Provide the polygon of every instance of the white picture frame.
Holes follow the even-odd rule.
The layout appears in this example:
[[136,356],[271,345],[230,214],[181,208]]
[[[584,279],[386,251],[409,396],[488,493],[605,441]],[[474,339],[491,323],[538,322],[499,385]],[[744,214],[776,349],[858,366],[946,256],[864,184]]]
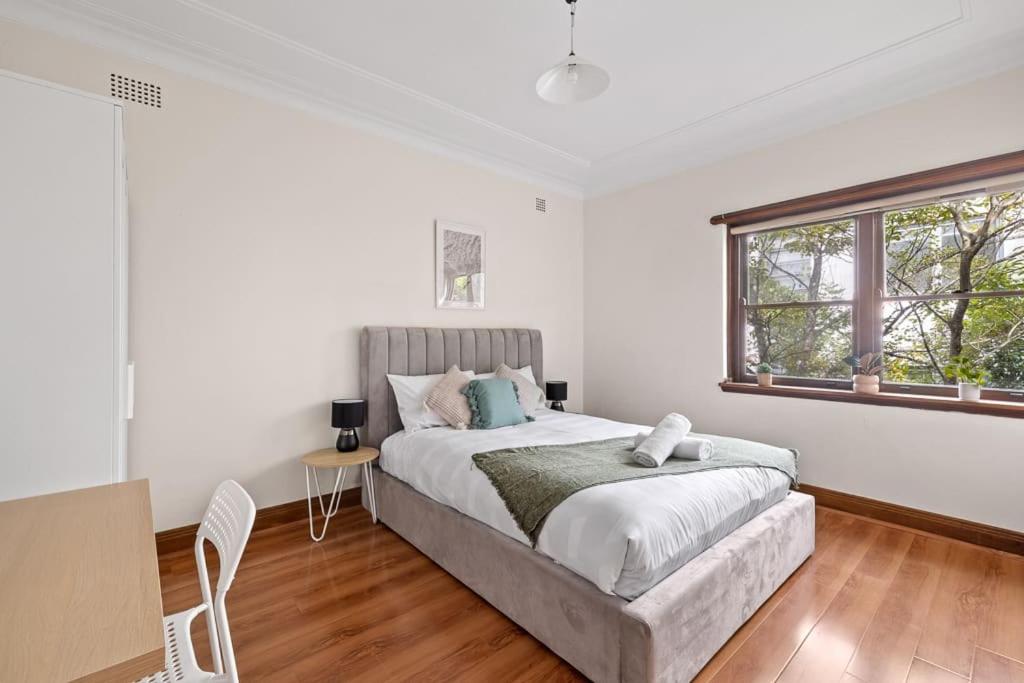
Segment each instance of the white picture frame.
[[435,288],[436,308],[443,309],[483,310],[485,306],[486,264],[486,233],[482,228],[445,221],[437,220],[435,224]]

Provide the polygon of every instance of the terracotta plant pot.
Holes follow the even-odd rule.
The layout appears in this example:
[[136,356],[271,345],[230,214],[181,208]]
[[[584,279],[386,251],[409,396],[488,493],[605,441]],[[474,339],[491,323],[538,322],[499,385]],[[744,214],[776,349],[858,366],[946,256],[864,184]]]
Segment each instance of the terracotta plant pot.
[[981,400],[981,388],[979,384],[973,383],[960,382],[958,385],[958,389],[959,399],[963,401],[977,402]]
[[853,376],[853,390],[855,393],[868,394],[879,394],[880,381],[878,375],[863,375],[859,374]]
[[773,375],[770,373],[757,373],[757,382],[759,386],[764,387],[771,387]]

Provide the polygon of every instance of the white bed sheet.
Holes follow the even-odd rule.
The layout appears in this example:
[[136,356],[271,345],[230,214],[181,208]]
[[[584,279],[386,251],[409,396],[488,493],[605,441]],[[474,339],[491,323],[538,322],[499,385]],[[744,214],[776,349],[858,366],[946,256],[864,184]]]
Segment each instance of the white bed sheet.
[[[764,510],[785,498],[791,481],[781,471],[759,468],[736,468],[677,475],[669,475],[602,485],[576,492],[549,514],[535,549],[595,584],[600,590],[632,600]],[[527,536],[520,530],[485,474],[471,460],[475,453],[510,447],[572,443],[635,435],[642,427],[589,416],[539,409],[535,422],[492,430],[457,430],[445,427],[391,435],[381,446],[380,467],[434,500],[451,507],[527,545]]]

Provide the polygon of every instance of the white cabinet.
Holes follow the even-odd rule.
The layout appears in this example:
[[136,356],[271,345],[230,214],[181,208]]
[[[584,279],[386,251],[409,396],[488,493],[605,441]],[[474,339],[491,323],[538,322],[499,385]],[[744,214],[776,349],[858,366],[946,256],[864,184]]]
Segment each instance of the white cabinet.
[[121,481],[126,478],[126,396],[129,390],[126,357],[126,274],[127,256],[121,107],[116,101],[0,71],[0,500]]

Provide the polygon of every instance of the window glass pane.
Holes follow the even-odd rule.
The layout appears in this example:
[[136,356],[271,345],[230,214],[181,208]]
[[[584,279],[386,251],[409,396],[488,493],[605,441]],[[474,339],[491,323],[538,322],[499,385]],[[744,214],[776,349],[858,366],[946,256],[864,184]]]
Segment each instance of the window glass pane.
[[851,379],[851,369],[842,360],[851,354],[852,340],[852,308],[848,306],[820,306],[811,308],[769,308],[747,309],[747,353],[752,366],[762,361],[772,365],[774,374],[794,377],[831,379]]
[[951,358],[958,355],[969,358],[990,374],[987,386],[993,388],[1024,389],[1024,296],[953,301],[893,302],[885,304],[883,325],[886,381],[905,383],[952,384],[943,371]]
[[852,299],[854,290],[854,260],[855,228],[852,220],[833,222],[745,235],[748,303],[755,304]]
[[910,296],[918,294],[1024,289],[1024,192],[1014,192],[938,203],[915,208],[886,212],[884,216],[887,292],[891,296]]

